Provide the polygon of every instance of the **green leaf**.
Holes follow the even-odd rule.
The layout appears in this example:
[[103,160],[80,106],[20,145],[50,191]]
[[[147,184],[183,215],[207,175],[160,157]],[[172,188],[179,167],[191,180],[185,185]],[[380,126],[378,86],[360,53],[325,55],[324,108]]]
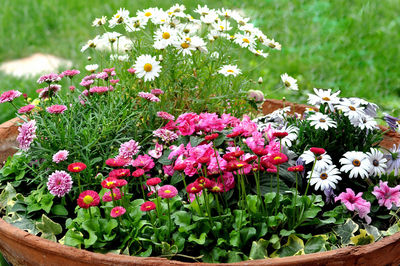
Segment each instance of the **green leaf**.
[[241,256],[242,254],[241,252],[231,251],[229,251],[228,254],[228,258],[227,263],[230,263],[239,262],[243,260]]
[[379,229],[371,225],[365,224],[364,227],[366,231],[368,234],[373,236],[376,242],[378,240],[382,237],[382,233],[379,230]]
[[233,211],[235,218],[235,224],[234,222],[233,227],[235,230],[239,230],[243,227],[249,223],[249,221],[247,221],[248,215],[246,211],[244,210],[235,210]]
[[360,245],[364,245],[369,244],[374,242],[374,236],[372,235],[368,235],[366,230],[362,229],[360,229],[360,234],[356,236],[351,237],[350,239],[352,244],[356,245],[356,246]]
[[191,234],[188,239],[189,242],[194,242],[200,245],[204,245],[206,238],[207,235],[204,231],[200,236],[198,239],[195,234]]
[[56,223],[49,218],[44,214],[43,214],[40,222],[36,222],[36,228],[42,233],[42,237],[54,241],[56,241],[56,235],[60,234],[62,231],[62,227],[60,224]]
[[185,211],[177,211],[172,214],[171,215],[172,219],[174,219],[176,225],[179,226],[187,226],[191,224],[191,214]]
[[40,203],[41,209],[42,209],[47,213],[49,213],[53,204],[53,202],[54,196],[49,193],[44,195],[43,196],[40,201]]
[[389,236],[394,234],[400,231],[400,227],[397,223],[393,225],[389,228],[388,229],[388,230],[383,232],[384,237],[385,236]]
[[258,196],[256,195],[247,195],[247,205],[249,209],[252,213],[257,213],[259,210],[259,205],[261,204],[257,204],[258,198]]
[[70,246],[76,247],[80,247],[84,240],[83,237],[82,233],[69,229],[67,232],[64,239],[64,244]]
[[164,165],[169,165],[173,162],[172,161],[168,159],[168,157],[171,152],[172,151],[168,150],[164,152],[162,156],[158,159],[158,162]]
[[182,181],[182,176],[180,172],[179,171],[175,171],[172,177],[171,176],[170,184],[173,185],[174,185]]
[[255,241],[252,242],[251,251],[250,249],[249,259],[253,260],[258,259],[263,259],[268,258],[267,248],[269,243],[269,242],[263,239],[259,239],[257,242]]
[[280,249],[281,245],[280,243],[280,239],[278,235],[277,234],[273,234],[270,239],[269,242],[270,243],[271,243],[274,249]]
[[68,214],[68,212],[66,208],[61,204],[57,204],[52,207],[51,211],[54,215],[63,216],[67,216]]
[[334,231],[341,239],[342,244],[345,245],[349,244],[351,240],[350,240],[354,235],[354,233],[358,230],[359,226],[349,218],[350,219],[347,219],[345,224],[341,225],[338,226],[333,229]]
[[296,254],[297,255],[304,254],[304,244],[303,240],[302,240],[295,235],[293,234],[289,236],[288,241],[285,245],[283,245],[279,252],[279,256],[282,257],[292,256]]
[[253,227],[247,227],[240,230],[241,243],[241,247],[242,246],[246,245],[249,240],[256,235],[256,229]]
[[196,136],[190,136],[190,143],[192,147],[196,147],[197,146],[203,141],[204,141],[204,139]]
[[89,233],[89,237],[88,239],[84,239],[85,248],[87,248],[91,246],[96,242],[98,238],[96,234],[96,232],[100,232],[100,228],[99,221],[95,219],[90,219],[83,222],[82,227],[85,230]]
[[280,235],[284,237],[287,236],[288,236],[295,233],[295,230],[291,230],[289,231],[285,229],[283,229],[280,231]]
[[311,238],[306,242],[304,250],[306,254],[314,253],[324,251],[326,251],[325,244],[326,243],[325,239],[321,236],[315,236]]
[[235,247],[239,247],[240,245],[240,232],[239,232],[235,230],[236,231],[231,231],[230,236],[230,242],[229,240],[230,245],[231,245]]
[[142,252],[141,252],[138,254],[137,255],[141,257],[150,257],[152,253],[152,246],[150,245],[148,249]]
[[5,209],[15,204],[15,200],[12,200],[15,198],[16,194],[16,192],[13,186],[9,183],[8,182],[6,186],[3,190],[0,195],[0,209]]
[[217,147],[219,146],[225,141],[226,137],[224,134],[219,134],[219,137],[218,135],[217,139],[214,140],[214,146]]
[[36,235],[40,232],[36,229],[35,223],[33,220],[29,219],[25,216],[14,213],[11,217],[7,216],[3,217],[2,219],[8,223],[21,229],[26,231],[31,234]]

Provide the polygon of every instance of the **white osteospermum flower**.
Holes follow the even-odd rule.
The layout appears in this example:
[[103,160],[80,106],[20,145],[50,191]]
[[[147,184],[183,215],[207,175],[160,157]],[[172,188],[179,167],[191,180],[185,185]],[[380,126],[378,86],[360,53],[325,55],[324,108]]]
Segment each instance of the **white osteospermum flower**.
[[218,15],[225,17],[225,19],[228,19],[232,17],[234,12],[232,10],[223,8],[218,10],[217,11]]
[[292,146],[292,142],[296,140],[298,135],[299,130],[300,129],[292,125],[289,126],[285,125],[278,131],[286,132],[289,134],[285,137],[281,139],[282,146],[283,145],[287,147],[291,147]]
[[306,164],[313,163],[314,163],[315,159],[317,159],[314,168],[314,170],[321,171],[319,170],[324,169],[333,164],[332,161],[331,157],[326,153],[323,154],[316,157],[314,153],[309,150],[307,150],[301,155],[300,156],[305,162]]
[[119,9],[121,10],[116,11],[118,12],[109,20],[109,27],[112,28],[125,22],[129,17],[129,11],[123,8]]
[[219,71],[217,72],[225,76],[229,76],[231,75],[236,76],[241,73],[241,70],[236,66],[238,65],[223,65]]
[[347,173],[350,171],[350,173],[349,177],[351,178],[360,176],[362,178],[367,178],[372,167],[368,156],[362,152],[353,151],[349,151],[344,154],[344,158],[342,158],[338,161],[343,165],[341,166],[340,171]]
[[314,170],[311,177],[311,171],[308,172],[308,178],[311,178],[310,183],[310,184],[314,186],[315,190],[319,190],[323,191],[330,188],[335,189],[337,184],[339,180],[343,179],[339,176],[340,172],[336,167],[335,165],[330,165],[325,168],[319,169],[318,170],[314,169]]
[[86,64],[85,69],[90,72],[94,72],[98,69],[98,65],[96,64],[89,64],[91,65],[87,65]]
[[311,121],[310,125],[315,127],[315,129],[319,129],[320,128],[324,130],[327,130],[332,127],[335,128],[336,128],[336,122],[333,120],[327,115],[325,115],[318,112],[314,114],[307,118],[307,120]]
[[254,48],[255,46],[255,38],[253,35],[246,33],[244,34],[235,34],[234,37],[234,43],[238,44],[243,48]]
[[133,66],[136,70],[135,74],[140,78],[144,77],[144,81],[151,81],[155,79],[155,78],[159,76],[159,72],[161,72],[161,68],[162,68],[160,64],[156,59],[156,57],[149,55],[140,55],[136,60],[134,66]]
[[370,130],[378,128],[377,123],[373,117],[366,115],[364,116],[362,116],[358,119],[352,119],[351,121],[353,125],[362,129],[363,130],[368,129],[366,130]]
[[105,16],[100,17],[102,18],[97,18],[93,21],[92,26],[94,27],[98,27],[106,24],[107,20],[107,17]]
[[294,90],[298,90],[297,80],[290,76],[286,73],[281,75],[281,79],[287,89]]
[[379,176],[384,173],[386,172],[386,164],[387,160],[388,159],[384,158],[384,154],[377,149],[375,148],[371,148],[369,153],[368,151],[366,154],[368,156],[370,163],[372,167],[371,168],[370,174],[374,176]]
[[313,94],[308,94],[309,97],[307,102],[312,105],[314,105],[318,107],[322,104],[327,103],[331,111],[335,111],[333,105],[339,103],[339,99],[337,96],[340,92],[341,91],[334,92],[336,93],[331,93],[331,89],[326,90],[314,88],[315,95]]
[[364,117],[365,117],[364,107],[360,106],[360,104],[356,102],[345,101],[336,106],[336,108],[342,111],[345,116],[346,116],[351,120],[358,120]]

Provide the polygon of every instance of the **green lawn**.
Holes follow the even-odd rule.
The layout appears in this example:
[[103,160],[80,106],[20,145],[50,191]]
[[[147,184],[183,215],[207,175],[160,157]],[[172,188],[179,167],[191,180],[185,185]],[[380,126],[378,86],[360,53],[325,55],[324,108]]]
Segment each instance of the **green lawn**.
[[[251,54],[242,56],[238,65],[256,69],[249,74],[255,79],[262,75],[264,82],[264,89],[268,97],[275,98],[285,96],[292,101],[305,101],[307,93],[314,87],[340,89],[343,96],[358,96],[377,103],[386,111],[399,115],[400,99],[400,78],[399,71],[400,35],[398,30],[400,26],[400,6],[398,0],[377,1],[373,0],[334,0],[330,1],[304,0],[257,0],[239,1],[235,0],[213,1],[163,1],[139,0],[135,1],[119,0],[110,1],[96,0],[85,1],[79,0],[2,0],[2,7],[0,11],[0,35],[3,39],[0,43],[0,60],[4,61],[24,57],[36,52],[50,53],[74,61],[74,66],[80,68],[86,64],[86,55],[80,53],[81,45],[97,34],[96,29],[90,26],[93,19],[105,15],[111,17],[119,7],[125,7],[133,13],[138,9],[156,6],[166,8],[177,2],[183,3],[189,10],[200,4],[215,8],[222,7],[241,10],[268,36],[280,42],[283,47],[281,52],[271,52],[264,65],[256,66]],[[0,91],[19,89],[34,97],[37,87],[36,78],[23,80],[0,74]],[[280,81],[280,75],[286,72],[299,80],[300,92],[270,92],[277,88]],[[0,107],[0,123],[13,116],[12,109],[8,105]]]

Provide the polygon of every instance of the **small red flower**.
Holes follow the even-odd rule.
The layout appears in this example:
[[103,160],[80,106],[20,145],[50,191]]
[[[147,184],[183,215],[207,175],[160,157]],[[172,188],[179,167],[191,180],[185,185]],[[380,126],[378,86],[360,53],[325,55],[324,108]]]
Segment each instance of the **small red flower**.
[[191,183],[187,185],[186,190],[187,192],[191,194],[195,194],[203,190],[201,189],[203,188],[197,187],[196,187],[194,183]]
[[227,135],[228,138],[234,138],[240,135],[245,131],[243,130],[240,130],[233,132]]
[[117,179],[116,184],[117,187],[121,187],[127,185],[128,184],[127,180],[123,179]]
[[161,184],[161,179],[157,177],[153,177],[155,178],[151,178],[146,181],[146,184],[149,186],[155,186],[159,184],[160,182]]
[[111,167],[122,167],[126,165],[127,161],[121,158],[110,158],[106,160],[106,165],[110,166]]
[[288,169],[289,172],[300,172],[304,171],[304,166],[302,165],[298,165],[290,167]]
[[248,165],[249,164],[244,161],[229,161],[226,167],[226,169],[228,172],[232,172],[239,169],[244,167]]
[[145,202],[141,205],[140,210],[143,211],[147,211],[145,212],[150,211],[156,209],[156,205],[155,203],[151,201],[146,201],[148,202]]
[[269,153],[268,150],[262,147],[256,147],[253,149],[252,150],[256,155],[261,156],[267,155]]
[[218,133],[216,133],[209,135],[205,136],[205,140],[210,141],[211,141],[217,138],[219,135]]
[[138,169],[133,172],[132,171],[132,176],[135,177],[139,177],[141,176],[146,172],[142,169],[140,168]]
[[111,189],[115,188],[116,186],[117,188],[117,183],[118,179],[114,177],[108,177],[102,181],[101,184],[104,188]]
[[316,147],[312,147],[311,149],[310,147],[310,151],[314,153],[316,155],[321,155],[325,153],[326,152],[325,149]]
[[244,153],[244,151],[240,150],[238,151],[230,152],[223,155],[223,159],[226,159],[224,160],[228,161],[237,160],[235,159],[243,155]]
[[115,207],[111,210],[110,215],[111,217],[115,218],[123,215],[126,211],[126,209],[120,206],[116,206],[118,207]]
[[87,167],[84,163],[80,162],[75,162],[77,163],[73,163],[69,165],[68,166],[68,171],[73,172],[79,172],[83,171]]
[[197,159],[197,161],[198,163],[203,164],[208,164],[206,163],[210,162],[210,156],[204,156]]
[[111,177],[115,177],[118,178],[125,177],[129,177],[130,175],[130,170],[128,169],[115,169],[113,170],[109,173],[110,178]]
[[87,191],[83,191],[79,196],[77,200],[77,204],[82,208],[84,208],[86,209],[92,206],[96,206],[99,204],[100,200],[98,193],[92,190],[85,190]]
[[288,133],[287,132],[283,132],[277,131],[273,133],[273,137],[282,138],[286,137],[287,135],[288,137]]
[[245,158],[245,162],[249,163],[257,159],[258,157],[254,155],[252,156],[251,156],[246,159]]
[[274,165],[279,165],[284,163],[288,161],[288,157],[285,154],[281,153],[275,153],[270,156],[269,157],[269,161]]
[[186,163],[182,162],[183,163],[176,163],[173,169],[176,171],[183,171],[186,167]]

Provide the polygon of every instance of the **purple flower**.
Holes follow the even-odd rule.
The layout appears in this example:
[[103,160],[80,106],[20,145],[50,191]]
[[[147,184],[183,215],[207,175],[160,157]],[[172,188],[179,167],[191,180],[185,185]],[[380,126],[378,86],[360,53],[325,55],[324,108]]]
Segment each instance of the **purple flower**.
[[337,196],[334,194],[334,190],[330,187],[328,189],[324,190],[324,195],[325,193],[326,198],[325,200],[326,204],[332,204],[334,202],[334,198]]
[[47,184],[47,186],[51,194],[55,196],[62,197],[70,191],[72,187],[73,182],[71,177],[67,172],[63,171],[56,171],[50,175]]
[[65,150],[61,150],[59,151],[55,154],[54,154],[52,158],[53,162],[58,163],[62,162],[60,161],[65,161],[67,158],[69,154],[69,151]]
[[118,156],[126,159],[130,159],[131,158],[138,153],[141,147],[140,145],[139,147],[139,143],[134,140],[131,140],[122,144],[121,145],[119,149],[119,154]]
[[359,192],[356,196],[355,193],[352,189],[348,188],[347,187],[346,192],[344,192],[340,193],[338,197],[335,197],[335,202],[339,200],[344,204],[349,211],[357,211],[359,215],[360,218],[365,218],[366,222],[369,224],[371,221],[371,217],[367,216],[370,211],[370,206],[371,206],[370,202],[369,202],[362,198],[362,192]]
[[393,144],[392,150],[391,148],[388,154],[384,156],[387,160],[387,164],[386,173],[389,174],[393,171],[394,171],[394,175],[397,176],[399,172],[400,166],[400,144],[396,149],[396,144]]
[[61,80],[61,78],[58,74],[52,73],[50,74],[44,75],[40,77],[37,81],[37,83],[41,84],[42,83],[46,82],[47,83],[57,82]]
[[375,195],[378,200],[378,204],[381,206],[385,206],[389,211],[392,207],[393,202],[397,207],[400,207],[400,185],[397,186],[393,188],[391,188],[386,184],[388,184],[387,180],[386,182],[382,182],[382,180],[380,180],[379,187],[378,186],[374,187],[374,192],[373,190],[372,194]]
[[9,102],[13,101],[16,98],[22,95],[22,93],[17,90],[11,90],[9,91],[3,92],[1,96],[0,97],[0,103]]
[[384,119],[392,131],[395,131],[398,127],[398,122],[400,119],[396,117],[390,116],[392,115],[385,114],[384,117]]
[[36,126],[36,122],[35,120],[31,120],[31,121],[23,123],[18,129],[19,133],[17,140],[19,143],[19,148],[26,151],[29,150],[31,144],[36,136],[35,132],[36,132],[37,127]]

